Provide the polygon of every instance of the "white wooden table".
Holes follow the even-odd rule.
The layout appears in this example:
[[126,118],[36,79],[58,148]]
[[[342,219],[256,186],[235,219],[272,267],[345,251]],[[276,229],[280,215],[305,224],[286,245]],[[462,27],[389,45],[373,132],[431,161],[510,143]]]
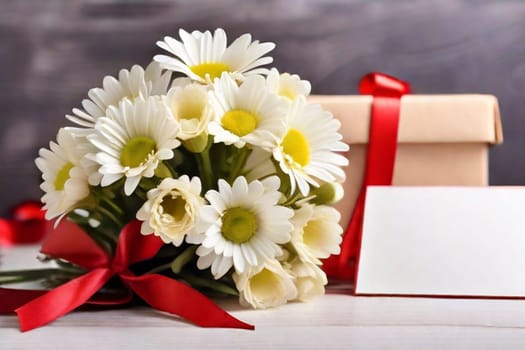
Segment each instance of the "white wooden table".
[[[76,311],[44,327],[25,333],[20,333],[16,316],[0,316],[0,349],[58,349],[76,350],[83,349],[230,349],[244,348],[255,349],[499,349],[525,349],[525,300],[492,300],[354,297],[329,289],[327,295],[309,303],[293,303],[271,310],[245,310],[236,305],[235,300],[220,303],[233,315],[256,326],[256,331],[199,328],[166,314],[144,307],[98,311]],[[0,269],[24,268],[38,266],[35,256],[38,246],[2,250],[0,261]]]

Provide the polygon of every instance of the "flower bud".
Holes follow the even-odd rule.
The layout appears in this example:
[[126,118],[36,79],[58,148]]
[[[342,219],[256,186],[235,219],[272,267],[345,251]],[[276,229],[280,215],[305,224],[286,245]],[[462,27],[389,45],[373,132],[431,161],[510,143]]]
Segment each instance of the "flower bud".
[[338,183],[326,183],[316,188],[311,188],[310,195],[315,196],[310,202],[317,205],[331,205],[339,201],[343,197],[344,191],[342,185]]

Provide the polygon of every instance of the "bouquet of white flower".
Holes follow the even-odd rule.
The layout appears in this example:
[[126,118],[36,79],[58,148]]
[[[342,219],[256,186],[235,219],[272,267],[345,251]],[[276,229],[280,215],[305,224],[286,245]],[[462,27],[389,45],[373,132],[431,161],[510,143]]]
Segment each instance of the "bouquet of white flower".
[[[66,117],[76,125],[59,129],[56,143],[51,141],[49,149],[41,149],[36,164],[42,173],[46,219],[66,218],[79,225],[96,243],[110,254],[114,254],[121,230],[131,221],[139,219],[141,234],[159,236],[164,245],[146,265],[136,269],[135,274],[157,273],[186,283],[203,292],[239,295],[241,304],[255,308],[274,307],[293,300],[305,301],[322,294],[327,280],[320,260],[339,252],[342,231],[337,210],[329,206],[342,196],[343,166],[347,166],[347,159],[339,153],[349,150],[339,133],[340,122],[319,105],[307,103],[306,97],[310,92],[310,83],[294,75],[260,67],[272,62],[272,58],[265,55],[274,48],[275,44],[252,41],[249,34],[242,35],[228,46],[225,32],[218,28],[215,33],[179,30],[180,40],[168,37],[156,44],[169,55],[157,55],[145,70],[139,66],[120,71],[118,77],[105,76],[102,88],[91,89],[81,107]],[[74,277],[77,266],[60,258],[59,265],[70,272],[52,280],[63,282]]]

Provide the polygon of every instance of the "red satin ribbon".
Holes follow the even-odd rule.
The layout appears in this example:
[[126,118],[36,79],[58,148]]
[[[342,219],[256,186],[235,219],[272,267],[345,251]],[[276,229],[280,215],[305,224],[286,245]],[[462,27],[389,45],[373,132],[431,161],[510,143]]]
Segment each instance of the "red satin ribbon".
[[41,203],[34,201],[26,201],[14,207],[11,211],[10,219],[0,218],[0,246],[8,246],[16,244],[26,244],[35,243],[41,241],[45,235],[49,232],[53,224],[44,218],[45,213],[42,209]]
[[77,226],[65,220],[51,233],[41,249],[42,253],[57,258],[61,258],[87,269],[87,273],[49,291],[32,291],[0,288],[0,313],[7,313],[15,311],[18,315],[21,331],[27,331],[42,326],[57,319],[84,304],[121,304],[131,300],[131,292],[112,300],[107,298],[97,299],[91,298],[114,276],[118,276],[128,288],[154,308],[177,315],[203,327],[214,327],[254,329],[254,327],[235,318],[223,310],[202,294],[183,283],[159,274],[134,275],[128,268],[131,264],[152,258],[162,246],[162,241],[154,236],[144,236],[140,234],[140,223],[136,221],[129,223],[120,233],[115,255],[112,259],[105,251],[92,241],[90,237]]
[[345,232],[341,246],[341,252],[339,256],[333,256],[325,261],[324,268],[328,276],[339,279],[349,280],[355,277],[356,269],[356,263],[359,251],[367,186],[376,185],[391,185],[393,176],[397,143],[397,134],[399,121],[400,103],[401,97],[405,94],[410,93],[410,85],[405,82],[381,73],[370,73],[362,78],[359,85],[359,94],[373,95],[367,157],[364,178],[361,190],[356,202],[352,216]]

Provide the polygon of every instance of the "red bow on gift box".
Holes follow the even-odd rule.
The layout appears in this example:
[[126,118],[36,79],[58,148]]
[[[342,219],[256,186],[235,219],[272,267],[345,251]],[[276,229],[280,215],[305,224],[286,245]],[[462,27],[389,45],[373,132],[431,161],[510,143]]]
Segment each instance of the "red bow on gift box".
[[[130,301],[133,292],[154,308],[180,316],[200,326],[253,329],[253,326],[238,320],[220,308],[205,296],[180,281],[158,274],[148,274],[137,276],[130,271],[129,265],[152,258],[164,243],[157,237],[140,235],[140,222],[134,221],[124,227],[120,234],[114,257],[110,256],[76,225],[64,220],[56,230],[52,231],[43,246],[41,252],[51,257],[63,259],[88,270],[88,272],[50,291],[32,291],[0,288],[0,313],[17,312],[21,330],[26,331],[42,326],[62,316],[84,304],[123,304]],[[128,287],[128,294],[117,299],[90,299],[115,275]]]

